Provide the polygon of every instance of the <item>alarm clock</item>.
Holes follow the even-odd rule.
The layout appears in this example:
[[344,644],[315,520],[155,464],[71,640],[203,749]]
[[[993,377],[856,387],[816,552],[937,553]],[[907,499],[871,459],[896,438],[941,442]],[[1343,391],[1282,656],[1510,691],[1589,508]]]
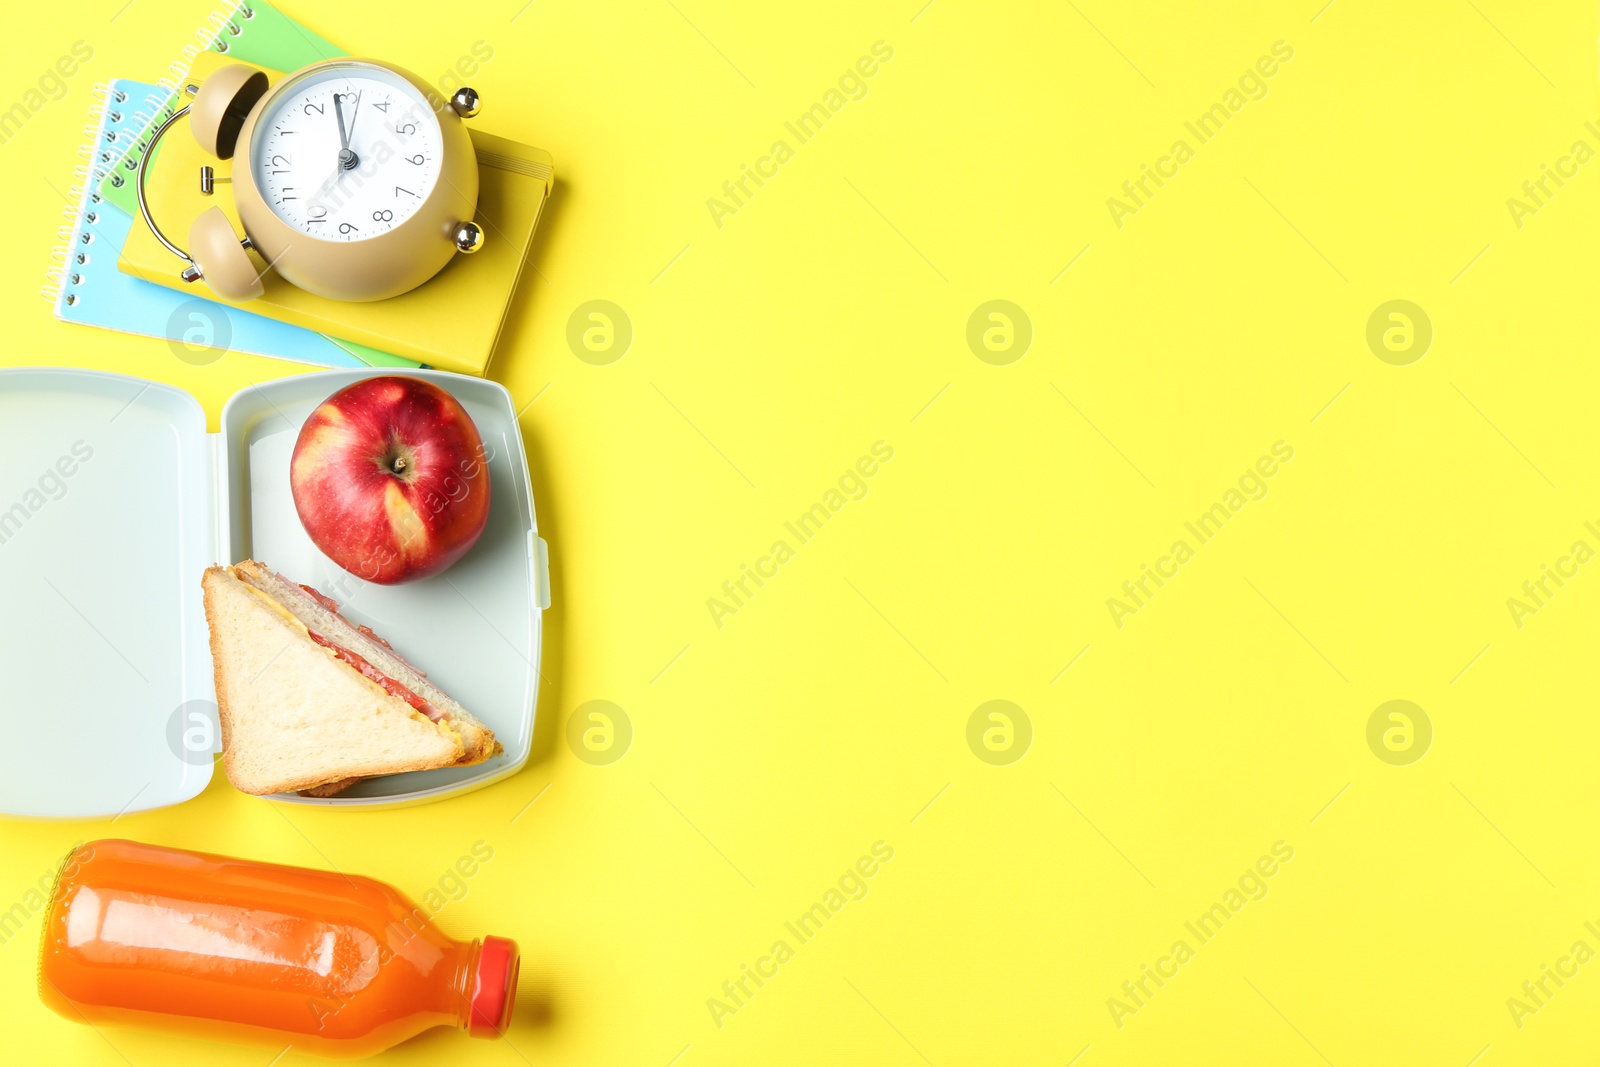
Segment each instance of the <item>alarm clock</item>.
[[[142,217],[158,240],[186,263],[180,275],[187,282],[202,280],[224,300],[245,301],[262,295],[265,269],[314,294],[343,301],[374,301],[400,295],[430,280],[458,254],[478,251],[485,235],[473,221],[480,181],[473,144],[462,120],[478,113],[479,95],[463,87],[446,103],[425,82],[399,67],[370,59],[344,58],[316,63],[288,75],[270,88],[264,71],[239,63],[218,68],[200,86],[184,86],[194,99],[157,127],[137,169],[136,191]],[[200,192],[211,196],[217,183],[230,182],[245,236],[241,239],[220,207],[210,207],[191,223],[187,252],[170,241],[152,219],[145,193],[146,171],[159,138],[185,114],[202,149],[221,160],[236,159],[231,178],[217,178],[210,166],[200,168]],[[259,270],[248,253],[254,250],[267,264]]]

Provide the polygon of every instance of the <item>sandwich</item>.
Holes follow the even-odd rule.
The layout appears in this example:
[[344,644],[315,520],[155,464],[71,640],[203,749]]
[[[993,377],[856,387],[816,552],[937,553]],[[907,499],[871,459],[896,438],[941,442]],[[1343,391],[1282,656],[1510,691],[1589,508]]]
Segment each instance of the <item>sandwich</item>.
[[202,580],[227,778],[241,791],[257,795],[295,791],[314,796],[332,796],[367,776],[477,764],[504,751],[492,732],[368,627],[353,625],[340,615],[337,603],[308,586],[295,584],[257,561],[247,560],[231,567],[208,567]]

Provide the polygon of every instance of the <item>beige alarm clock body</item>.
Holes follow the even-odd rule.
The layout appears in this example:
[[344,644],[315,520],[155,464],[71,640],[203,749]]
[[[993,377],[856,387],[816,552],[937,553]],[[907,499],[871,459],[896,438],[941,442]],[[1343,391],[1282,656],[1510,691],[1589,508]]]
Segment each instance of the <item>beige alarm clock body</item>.
[[242,302],[262,294],[262,269],[246,253],[252,249],[287,282],[322,296],[345,301],[376,301],[405,293],[435,276],[456,254],[481,248],[483,233],[471,220],[477,206],[478,170],[471,139],[461,119],[477,113],[477,94],[462,88],[447,104],[423,81],[396,66],[368,59],[344,58],[315,64],[288,75],[269,89],[264,72],[242,64],[219,68],[198,87],[187,87],[196,100],[160,126],[152,142],[186,112],[201,148],[221,159],[234,159],[232,179],[216,179],[208,166],[200,173],[201,191],[210,195],[218,182],[231,181],[245,237],[241,240],[219,206],[206,210],[191,224],[187,253],[169,242],[151,219],[144,195],[144,170],[152,151],[141,162],[138,184],[141,212],[162,244],[189,262],[181,274],[188,282],[202,279],[223,298]]

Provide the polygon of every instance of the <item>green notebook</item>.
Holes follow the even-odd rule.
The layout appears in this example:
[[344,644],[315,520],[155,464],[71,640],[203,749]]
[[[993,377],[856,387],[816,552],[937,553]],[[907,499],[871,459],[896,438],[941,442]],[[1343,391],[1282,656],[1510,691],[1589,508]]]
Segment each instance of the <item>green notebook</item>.
[[194,34],[199,43],[187,46],[179,60],[172,64],[168,76],[158,83],[170,93],[161,107],[141,124],[136,135],[110,168],[100,187],[101,196],[132,216],[138,214],[134,177],[154,128],[176,110],[183,82],[196,55],[205,50],[219,52],[241,61],[287,72],[319,61],[349,54],[261,0],[242,0],[225,11],[214,12]]

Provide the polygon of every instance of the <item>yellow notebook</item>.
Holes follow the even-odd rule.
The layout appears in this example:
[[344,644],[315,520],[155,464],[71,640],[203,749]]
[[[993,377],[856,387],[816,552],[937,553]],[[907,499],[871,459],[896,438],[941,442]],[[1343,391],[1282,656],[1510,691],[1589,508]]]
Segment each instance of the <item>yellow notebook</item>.
[[[117,263],[121,271],[156,283],[455,372],[482,375],[491,358],[553,180],[553,164],[547,152],[470,128],[481,177],[476,219],[487,237],[480,253],[456,256],[437,276],[411,292],[386,300],[366,303],[335,301],[301,290],[269,271],[263,279],[265,294],[244,304],[221,300],[200,282],[186,283],[178,276],[185,263],[162,246],[140,216],[136,216]],[[219,161],[205,154],[186,129],[172,128],[164,138],[148,175],[147,196],[155,221],[181,246],[192,220],[210,206],[220,206],[243,235],[227,184],[210,197],[199,192],[200,166],[212,165],[219,177],[231,176],[232,161]],[[219,53],[201,52],[186,82],[196,85],[229,59]],[[268,78],[275,82],[283,74],[268,70]]]

